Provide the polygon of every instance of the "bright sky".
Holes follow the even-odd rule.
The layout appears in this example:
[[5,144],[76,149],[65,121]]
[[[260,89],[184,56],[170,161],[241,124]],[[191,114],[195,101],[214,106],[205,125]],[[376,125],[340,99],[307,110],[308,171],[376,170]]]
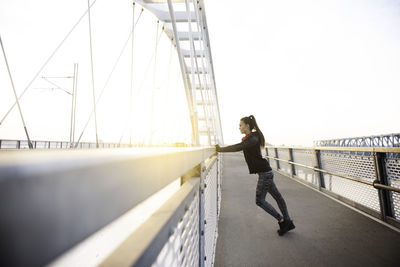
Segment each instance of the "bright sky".
[[[150,138],[153,144],[181,142],[190,143],[191,139],[189,113],[176,51],[171,48],[171,42],[159,27],[157,35],[157,20],[150,12],[144,11],[135,29],[134,59],[132,139],[134,143],[150,143]],[[44,69],[21,100],[21,104],[27,126],[32,140],[69,140],[72,97],[60,90],[45,90],[37,88],[50,88],[55,87],[41,78],[43,76],[69,76],[73,74],[73,63],[79,63],[77,106],[76,141],[80,134],[93,108],[93,102],[91,80],[88,17],[86,16],[77,27]],[[22,92],[38,70],[78,20],[87,8],[87,1],[78,0],[57,2],[49,0],[44,0],[35,2],[6,0],[0,2],[0,28],[17,91]],[[114,1],[104,0],[97,0],[91,11],[95,90],[98,98],[119,55],[131,32],[132,18],[132,2],[125,0]],[[128,123],[130,99],[131,41],[130,39],[97,107],[98,132],[99,138],[105,142],[118,142],[122,135],[122,142],[128,142],[129,128]],[[1,54],[0,67],[0,85],[3,89],[0,93],[0,115],[2,118],[15,100],[4,61]],[[26,139],[17,108],[10,115],[0,127],[0,138],[9,139]],[[83,136],[82,141],[95,141],[94,120],[92,119]],[[72,87],[72,79],[49,79],[70,92]],[[139,18],[141,7],[137,6],[135,13],[135,21]],[[157,52],[155,55],[157,38],[159,38]]]
[[218,91],[225,142],[236,142],[241,139],[238,130],[239,119],[244,116],[254,114],[268,142],[274,144],[312,145],[313,140],[395,133],[400,132],[399,122],[400,78],[400,1],[380,1],[370,0],[276,1],[261,0],[245,1],[218,0],[205,2]]
[[[311,1],[280,1],[258,0],[249,1],[205,0],[207,18],[225,143],[235,143],[241,140],[238,126],[240,117],[254,114],[268,142],[277,145],[311,145],[313,140],[400,132],[397,120],[400,114],[397,104],[400,98],[400,1],[354,1],[337,0]],[[170,43],[163,33],[159,43],[156,71],[151,57],[155,51],[156,21],[149,12],[144,12],[138,24],[135,35],[134,92],[135,98],[134,139],[149,143],[153,87],[161,89],[155,89],[154,106],[153,138],[158,142],[185,141],[190,139],[187,106],[175,52],[170,63]],[[39,68],[87,7],[87,1],[23,1],[1,0],[0,5],[0,33],[4,43],[17,91],[22,92]],[[33,89],[52,86],[39,77],[72,75],[74,61],[79,63],[77,135],[79,135],[91,110],[90,66],[87,16],[33,84],[21,103],[32,139],[68,140],[71,97],[62,92]],[[99,94],[121,49],[129,34],[131,26],[131,2],[127,0],[112,1],[98,0],[92,11],[96,93]],[[129,43],[99,105],[99,137],[106,142],[118,141],[125,128],[129,112],[130,64],[130,47]],[[0,60],[0,117],[4,115],[14,100],[2,54]],[[0,128],[0,138],[25,139],[18,114],[15,110]],[[83,140],[94,140],[94,126],[91,122]],[[70,80],[56,80],[61,86],[70,89]],[[137,8],[136,19],[141,11]]]

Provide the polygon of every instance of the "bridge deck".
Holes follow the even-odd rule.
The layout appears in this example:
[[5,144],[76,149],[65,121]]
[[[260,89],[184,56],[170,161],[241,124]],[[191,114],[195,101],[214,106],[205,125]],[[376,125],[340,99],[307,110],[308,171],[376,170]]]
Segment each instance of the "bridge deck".
[[[363,266],[399,266],[400,258],[400,233],[393,230],[291,179],[276,173],[274,179],[287,203],[290,214],[296,225],[296,229],[282,237],[277,234],[278,225],[275,219],[255,205],[255,191],[257,179],[257,175],[249,175],[243,156],[239,153],[224,154],[223,166],[221,211],[215,261],[215,266]],[[278,211],[276,203],[268,194],[267,198]]]

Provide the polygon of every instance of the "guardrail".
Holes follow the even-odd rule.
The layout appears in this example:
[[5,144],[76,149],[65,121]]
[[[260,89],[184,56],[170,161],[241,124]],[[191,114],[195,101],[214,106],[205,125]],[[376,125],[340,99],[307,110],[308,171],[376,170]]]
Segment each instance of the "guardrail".
[[[78,142],[56,141],[47,141],[31,140],[32,145],[33,149],[86,149],[97,148],[97,144],[92,142]],[[29,145],[27,140],[14,140],[0,139],[0,150],[20,150],[29,149]],[[146,147],[147,145],[143,143],[126,144],[124,143],[105,143],[101,142],[98,144],[98,148],[117,148],[140,147]],[[186,143],[179,142],[174,143],[169,143],[153,145],[151,147],[165,148],[166,147],[189,147],[192,146]]]
[[57,260],[112,223],[143,201],[181,176],[182,187],[135,231],[124,233],[125,237],[98,265],[105,266],[170,266],[174,264],[189,266],[212,266],[218,229],[218,218],[220,203],[221,163],[213,148],[165,148],[161,149],[121,149],[99,150],[79,150],[17,151],[0,154],[0,251],[0,266],[40,266],[51,263],[57,267]]
[[[96,143],[88,142],[78,142],[80,143],[75,142],[73,143],[65,141],[41,141],[37,140],[35,141],[31,141],[34,149],[65,149],[74,148],[83,149],[96,148]],[[27,140],[8,140],[4,139],[0,141],[0,149],[6,150],[10,150],[29,149],[29,145]],[[120,148],[129,147],[129,144],[109,143],[99,143],[99,148]]]
[[400,228],[400,148],[346,147],[296,147],[266,146],[266,156],[273,168],[344,202],[388,223]]

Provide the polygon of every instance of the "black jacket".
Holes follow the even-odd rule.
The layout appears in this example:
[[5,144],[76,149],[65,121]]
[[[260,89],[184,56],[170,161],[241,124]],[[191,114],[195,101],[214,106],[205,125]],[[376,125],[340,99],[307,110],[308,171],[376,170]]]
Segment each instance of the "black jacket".
[[218,147],[217,150],[219,152],[234,152],[243,150],[245,159],[247,163],[249,170],[250,174],[256,173],[265,172],[272,170],[267,160],[262,157],[261,153],[259,136],[258,136],[257,132],[252,132],[247,138],[240,143],[234,145],[223,147]]

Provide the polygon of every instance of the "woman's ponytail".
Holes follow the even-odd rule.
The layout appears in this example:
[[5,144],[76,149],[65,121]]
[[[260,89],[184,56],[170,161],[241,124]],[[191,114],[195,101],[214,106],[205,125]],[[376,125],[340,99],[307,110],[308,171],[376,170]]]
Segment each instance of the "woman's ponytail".
[[263,134],[259,128],[256,121],[255,117],[252,115],[251,115],[247,118],[249,118],[251,123],[250,122],[250,127],[251,129],[255,128],[259,136],[260,140],[260,146],[263,147],[265,146],[265,139]]
[[241,119],[246,125],[247,123],[250,127],[250,131],[254,129],[256,130],[259,136],[260,140],[260,146],[264,147],[265,145],[265,139],[263,134],[259,128],[257,124],[254,116],[252,115],[248,116]]

